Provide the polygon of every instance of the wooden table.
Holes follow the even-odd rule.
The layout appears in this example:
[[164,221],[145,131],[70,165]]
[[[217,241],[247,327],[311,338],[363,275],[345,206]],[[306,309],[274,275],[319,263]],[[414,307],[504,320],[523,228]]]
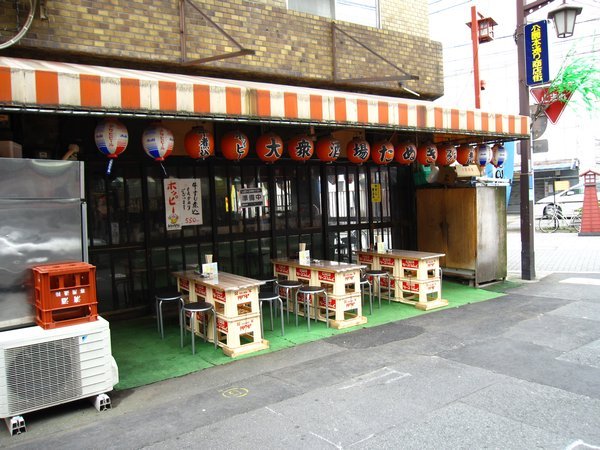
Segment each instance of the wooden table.
[[[317,305],[312,305],[311,311],[315,311],[315,315],[318,320],[325,321],[329,315],[330,326],[339,329],[367,323],[367,318],[362,315],[362,300],[360,286],[360,270],[365,265],[312,259],[309,264],[300,264],[299,259],[273,259],[275,278],[282,279],[298,280],[307,285],[324,287],[328,294],[328,302],[326,306],[324,297],[319,296]],[[298,305],[298,314],[303,315],[304,311],[300,309],[303,305]],[[293,311],[294,305],[290,301],[287,308]]]
[[[207,278],[192,270],[188,270],[173,273],[177,280],[178,290],[184,294],[185,302],[205,301],[214,305],[215,311],[217,334],[217,343],[226,355],[233,357],[269,348],[269,342],[263,339],[260,323],[260,314],[258,294],[259,287],[266,282],[220,271],[216,279]],[[203,337],[203,330],[207,330],[207,339],[214,342],[215,336],[212,336],[212,326],[203,327],[199,324],[198,329],[193,331]],[[204,316],[199,315],[197,322]]]
[[[393,249],[385,252],[378,252],[374,250],[359,250],[355,252],[359,263],[367,265],[371,268],[389,272],[392,296],[391,300],[414,305],[417,309],[428,310],[449,305],[448,301],[441,298],[441,271],[438,260],[446,254],[440,253],[435,253]],[[382,287],[387,287],[387,280],[382,278]]]

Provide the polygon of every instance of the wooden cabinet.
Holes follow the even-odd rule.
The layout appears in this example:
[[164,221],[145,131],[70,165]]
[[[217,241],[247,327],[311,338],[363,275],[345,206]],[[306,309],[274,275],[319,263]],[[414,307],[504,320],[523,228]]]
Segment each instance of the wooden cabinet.
[[420,251],[445,253],[445,257],[439,260],[445,274],[464,277],[474,280],[475,285],[506,278],[507,272],[506,227],[506,195],[504,186],[482,186],[463,188],[433,188],[417,190],[417,209],[418,247]]

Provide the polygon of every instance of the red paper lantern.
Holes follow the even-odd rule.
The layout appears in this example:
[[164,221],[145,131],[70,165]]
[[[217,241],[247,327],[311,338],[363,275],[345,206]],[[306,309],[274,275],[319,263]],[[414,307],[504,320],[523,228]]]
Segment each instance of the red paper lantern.
[[313,154],[314,150],[313,142],[308,136],[303,135],[292,138],[288,143],[287,147],[290,158],[297,161],[305,161],[311,158]]
[[429,165],[434,164],[437,159],[438,155],[437,147],[431,143],[426,145],[422,145],[418,148],[417,153],[417,159],[420,164],[425,165]]
[[457,160],[461,165],[466,166],[472,164],[474,164],[475,160],[475,148],[470,145],[464,144],[460,145],[457,151]]
[[258,157],[262,160],[268,163],[272,163],[280,159],[283,153],[283,141],[279,136],[273,133],[266,133],[259,137],[256,143],[256,152]]
[[411,143],[404,143],[396,146],[394,156],[396,162],[403,164],[409,165],[416,160],[417,154],[417,149],[415,145]]
[[438,165],[443,166],[448,166],[452,164],[456,161],[457,155],[457,151],[456,147],[452,145],[448,145],[443,148],[439,153],[437,160]]
[[336,139],[332,137],[325,137],[318,140],[316,146],[316,152],[317,156],[321,161],[326,162],[332,162],[338,159],[340,155],[341,151],[341,146],[340,142]]
[[221,151],[226,159],[237,161],[246,157],[249,151],[249,141],[246,135],[238,131],[229,131],[222,136],[221,141]]
[[203,127],[199,126],[197,127],[193,127],[185,136],[184,143],[185,151],[191,158],[204,160],[206,158],[214,155],[214,139],[212,133],[205,131]]
[[388,141],[381,141],[374,144],[372,149],[371,156],[373,161],[377,164],[382,165],[386,165],[393,161],[394,157],[394,147],[392,143]]
[[361,164],[367,161],[370,155],[370,146],[368,142],[364,139],[359,137],[355,137],[348,143],[346,149],[348,161],[358,164]]

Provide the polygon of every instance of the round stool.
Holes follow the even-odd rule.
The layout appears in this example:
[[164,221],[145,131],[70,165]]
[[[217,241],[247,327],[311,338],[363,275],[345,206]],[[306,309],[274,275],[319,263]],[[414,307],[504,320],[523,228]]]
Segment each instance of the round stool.
[[291,301],[290,294],[295,289],[299,289],[302,285],[301,281],[294,280],[276,280],[276,292],[279,292],[279,288],[285,289],[285,293],[287,314],[287,320],[289,324],[290,301]]
[[283,302],[278,293],[274,292],[259,292],[259,304],[261,323],[261,329],[264,338],[264,331],[263,322],[264,324],[263,310],[262,306],[265,301],[269,303],[270,316],[271,330],[274,330],[273,307],[273,303],[278,302],[280,307],[281,325],[281,335],[284,336],[284,329],[283,306]]
[[[196,317],[197,313],[204,314],[204,341],[207,342],[207,327],[208,317],[207,313],[211,313],[213,316],[213,330],[214,338],[213,336],[215,350],[217,347],[217,343],[218,339],[216,325],[216,319],[213,305],[207,302],[202,301],[186,304],[183,306],[183,314],[191,313],[190,321],[192,348],[192,353],[195,354],[195,327],[197,318]],[[182,333],[185,333],[185,323],[182,323]],[[181,347],[183,347],[183,338],[181,341]]]
[[360,287],[361,295],[361,303],[363,303],[364,298],[363,287],[366,286],[368,287],[369,300],[370,308],[370,315],[372,315],[373,311],[373,301],[372,296],[373,298],[372,289],[372,285],[369,280],[368,276],[361,271],[359,283]]
[[181,328],[182,318],[182,309],[184,302],[181,293],[176,290],[172,288],[166,288],[155,291],[155,305],[156,309],[157,321],[158,330],[160,334],[162,339],[164,339],[163,317],[162,306],[163,302],[177,302],[178,306],[178,312],[180,328]]
[[304,294],[304,310],[307,321],[308,329],[310,332],[310,304],[314,298],[315,300],[315,321],[317,320],[318,294],[325,294],[325,308],[326,324],[329,328],[328,301],[328,296],[326,290],[320,286],[316,286],[302,285],[296,292],[295,302],[296,324],[298,327],[298,294]]
[[377,279],[377,283],[379,303],[379,308],[381,308],[381,278],[387,278],[388,294],[388,299],[391,304],[391,280],[388,272],[383,270],[378,270],[372,269],[364,272],[367,278],[373,277],[374,280]]

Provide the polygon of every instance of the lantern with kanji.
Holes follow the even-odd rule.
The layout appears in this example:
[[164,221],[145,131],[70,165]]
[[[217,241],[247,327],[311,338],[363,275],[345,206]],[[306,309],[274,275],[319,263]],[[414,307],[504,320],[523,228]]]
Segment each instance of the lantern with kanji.
[[336,139],[330,136],[318,139],[316,146],[316,152],[317,156],[321,161],[326,162],[332,162],[338,159],[340,155],[341,151],[341,146],[340,142]]
[[438,155],[437,147],[433,144],[428,144],[422,145],[417,149],[417,160],[420,164],[425,165],[429,165],[434,164],[437,159]]
[[497,168],[502,167],[506,159],[507,152],[503,145],[497,144],[492,147],[492,158],[490,162],[493,166]]
[[401,164],[409,165],[415,161],[417,156],[417,149],[415,145],[411,143],[403,143],[395,146],[394,152],[395,151],[394,155],[395,161]]
[[229,131],[222,136],[220,148],[224,157],[229,160],[239,161],[247,156],[249,151],[249,141],[246,135],[238,131]]
[[153,124],[144,130],[142,137],[142,143],[144,150],[148,156],[159,162],[165,175],[167,175],[162,162],[169,156],[173,149],[174,145],[174,137],[172,132],[168,129],[160,124]]
[[479,167],[483,167],[491,161],[492,157],[492,151],[489,145],[485,144],[482,144],[478,146],[477,153],[477,160]]
[[394,157],[394,147],[392,143],[388,141],[381,141],[374,144],[372,148],[371,155],[372,158],[375,163],[381,165],[386,165],[393,161]]
[[457,151],[457,160],[461,165],[466,166],[475,163],[475,149],[472,145],[464,144],[460,145]]
[[437,164],[441,166],[448,166],[452,164],[456,161],[457,155],[457,150],[455,146],[451,145],[447,145],[442,148],[439,152],[437,160]]
[[358,164],[363,163],[367,161],[370,155],[370,146],[368,142],[364,139],[360,137],[355,137],[348,143],[346,149],[348,161]]
[[287,145],[288,153],[291,159],[298,161],[305,161],[311,158],[314,152],[314,148],[312,140],[306,135],[301,135],[303,136],[298,136],[291,139],[290,140]]
[[153,124],[145,129],[142,136],[142,144],[145,151],[148,156],[160,162],[165,160],[169,156],[173,149],[174,145],[174,140],[173,133],[165,127],[159,124]]
[[210,156],[214,156],[214,139],[212,133],[205,131],[203,127],[194,127],[185,135],[184,144],[186,153],[193,159],[201,159],[203,160]]
[[126,148],[128,144],[128,132],[126,127],[121,123],[114,119],[107,119],[98,123],[95,129],[94,136],[96,145],[99,150],[109,158],[109,162],[107,167],[106,174],[110,175],[114,161]]
[[281,138],[274,133],[266,133],[259,137],[256,143],[256,152],[258,157],[262,160],[268,163],[273,163],[282,157],[283,151],[283,142]]

